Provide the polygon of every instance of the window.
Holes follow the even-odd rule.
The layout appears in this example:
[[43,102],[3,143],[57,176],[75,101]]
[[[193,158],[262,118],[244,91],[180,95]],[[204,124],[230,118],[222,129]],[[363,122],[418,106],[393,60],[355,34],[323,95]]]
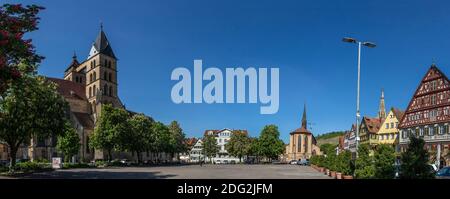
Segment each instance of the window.
[[105,70],[104,74],[104,78],[102,79],[107,80],[107,72]]
[[423,129],[421,127],[419,134],[419,136],[423,136],[424,134]]
[[94,81],[93,80],[93,74],[91,72],[90,77],[90,82]]
[[89,87],[89,97],[92,97],[92,89],[93,88]]
[[436,104],[436,95],[432,95],[431,98],[431,104],[434,105]]
[[421,132],[419,128],[416,128],[415,130],[415,134],[416,136],[419,135],[419,137]]
[[440,127],[438,127],[438,134],[441,135],[443,134],[444,130],[442,126]]
[[109,73],[108,80],[108,81],[112,82],[112,73]]
[[96,60],[93,60],[94,68],[96,65]]
[[112,87],[111,85],[109,88],[109,96],[113,96],[113,92]]
[[91,60],[90,64],[91,70],[93,67],[93,62]]
[[391,128],[394,128],[394,124],[395,123],[391,122]]
[[96,85],[94,85],[93,88],[93,96],[96,96]]
[[301,146],[302,144],[301,135],[298,135],[297,146],[297,152],[301,152]]
[[450,126],[446,125],[444,127],[445,130],[443,131],[448,134],[450,134],[449,127]]
[[378,138],[381,140],[383,140],[384,139],[384,135],[382,135]]
[[395,134],[391,134],[391,139],[395,139]]
[[104,66],[107,67],[108,67],[108,62],[105,58],[104,62]]
[[389,129],[389,123],[386,123],[386,129]]
[[108,87],[105,83],[104,88],[102,93],[104,94],[102,95],[107,95]]
[[398,123],[400,122],[396,122],[396,128],[398,128]]
[[94,70],[93,75],[94,82],[97,78],[96,77],[96,72]]
[[424,129],[424,133],[425,135],[429,135],[430,128],[426,127]]

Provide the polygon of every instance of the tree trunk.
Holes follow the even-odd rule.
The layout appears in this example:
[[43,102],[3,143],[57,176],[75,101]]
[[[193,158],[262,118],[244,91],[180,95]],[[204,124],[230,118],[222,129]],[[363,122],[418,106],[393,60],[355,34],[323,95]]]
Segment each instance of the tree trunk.
[[9,155],[10,159],[10,163],[9,168],[10,172],[15,170],[14,169],[14,168],[16,164],[16,157],[18,148],[11,145],[8,146],[10,146]]
[[111,150],[108,150],[108,162],[111,162],[112,160],[112,154]]

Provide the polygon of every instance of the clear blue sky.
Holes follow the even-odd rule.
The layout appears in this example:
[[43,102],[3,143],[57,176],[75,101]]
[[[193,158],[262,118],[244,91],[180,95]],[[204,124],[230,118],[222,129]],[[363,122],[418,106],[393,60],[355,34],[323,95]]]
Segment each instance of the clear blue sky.
[[[128,109],[144,113],[165,123],[175,120],[179,121],[188,136],[201,136],[204,130],[225,128],[248,129],[252,136],[257,136],[265,124],[278,124],[283,139],[287,142],[289,132],[300,126],[303,103],[307,104],[308,120],[315,124],[312,129],[315,134],[348,129],[354,121],[356,92],[356,46],[341,41],[342,37],[349,36],[378,43],[378,47],[374,49],[363,49],[362,58],[361,110],[363,115],[376,116],[381,88],[385,89],[386,105],[405,109],[420,80],[434,59],[440,69],[450,75],[450,26],[449,3],[445,1],[286,1],[234,1],[230,0],[212,1],[208,0],[172,1],[98,1],[79,0],[75,1],[22,1],[23,4],[36,3],[46,7],[41,16],[40,30],[28,36],[34,39],[38,52],[46,57],[39,69],[39,74],[62,78],[64,69],[69,65],[74,49],[81,59],[86,58],[92,43],[99,31],[99,21],[103,22],[105,31],[119,60],[119,96]],[[203,59],[204,67],[280,67],[280,108],[278,113],[273,115],[259,115],[259,104],[209,105],[175,105],[170,98],[170,91],[175,82],[170,80],[171,70],[181,66],[193,69],[193,59]]]

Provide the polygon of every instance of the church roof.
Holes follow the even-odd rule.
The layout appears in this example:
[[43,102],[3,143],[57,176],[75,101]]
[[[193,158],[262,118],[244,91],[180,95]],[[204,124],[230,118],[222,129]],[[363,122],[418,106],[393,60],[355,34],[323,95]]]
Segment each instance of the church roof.
[[75,69],[81,64],[78,62],[76,54],[75,53],[73,57],[72,57],[73,59],[71,63],[67,68],[65,71],[66,72],[67,72],[72,69],[74,70]]
[[87,113],[73,112],[74,115],[80,124],[85,128],[90,129],[94,129],[95,126],[93,121],[89,114]]
[[81,84],[76,83],[71,81],[60,79],[47,77],[47,80],[49,80],[57,84],[57,91],[65,98],[73,98],[83,100],[87,100],[87,98],[85,92],[85,86]]
[[101,53],[109,56],[115,59],[116,59],[116,57],[108,40],[105,33],[104,32],[102,27],[93,45],[94,48],[96,49],[97,53]]

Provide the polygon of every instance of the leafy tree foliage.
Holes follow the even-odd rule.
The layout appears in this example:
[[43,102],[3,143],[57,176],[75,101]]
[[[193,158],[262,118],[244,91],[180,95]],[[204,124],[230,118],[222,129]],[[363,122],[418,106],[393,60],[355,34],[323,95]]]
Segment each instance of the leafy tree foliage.
[[434,178],[431,168],[428,164],[429,160],[429,156],[428,151],[424,149],[425,141],[421,138],[417,138],[413,136],[410,138],[410,142],[406,151],[401,156],[401,170],[400,177],[404,179],[427,179]]
[[107,151],[109,161],[113,160],[112,159],[112,153],[114,150],[127,149],[126,144],[130,139],[130,126],[127,121],[129,115],[127,111],[123,109],[119,108],[113,108],[111,104],[107,104],[102,106],[102,110],[93,134],[90,140],[90,146],[96,149],[99,149]]
[[375,169],[373,157],[374,156],[370,156],[370,146],[367,144],[360,144],[358,150],[358,157],[356,161],[355,170],[355,172],[356,178],[363,179],[369,179],[374,177],[375,175]]
[[205,135],[202,141],[203,141],[203,154],[210,159],[211,163],[212,161],[212,157],[216,155],[219,151],[219,147],[218,146],[217,141],[214,135]]
[[172,121],[168,126],[170,134],[170,144],[171,148],[170,152],[179,154],[177,153],[185,152],[187,151],[187,147],[184,142],[185,140],[185,135],[182,129],[177,121]]
[[268,125],[263,128],[263,129],[258,140],[259,149],[262,156],[263,156],[269,159],[274,159],[278,158],[279,155],[283,153],[284,148],[284,144],[282,140],[279,138],[280,134],[277,126],[275,125]]
[[12,84],[6,92],[4,92],[0,101],[0,139],[6,142],[9,146],[10,168],[12,170],[15,164],[17,151],[20,145],[28,143],[32,137],[41,138],[47,138],[60,135],[64,133],[64,129],[66,114],[65,110],[68,108],[67,104],[61,96],[57,93],[55,84],[46,81],[41,77],[37,77],[30,75],[26,75]]
[[142,160],[142,152],[146,151],[150,151],[153,149],[151,148],[155,143],[156,137],[152,127],[153,127],[154,120],[142,114],[137,114],[129,118],[128,121],[131,129],[128,133],[128,137],[124,143],[127,150],[132,152],[136,152],[138,161],[140,164]]
[[4,92],[24,75],[34,74],[38,64],[43,58],[35,53],[35,48],[32,44],[32,40],[23,38],[24,34],[30,32],[37,30],[37,26],[40,18],[36,15],[45,8],[34,5],[28,5],[24,7],[20,4],[5,4],[0,7],[0,96]]
[[69,162],[72,157],[78,154],[81,145],[79,136],[76,131],[72,126],[70,122],[67,121],[64,126],[65,130],[64,134],[58,136],[57,143],[57,147],[56,145],[57,150],[64,154],[64,160],[65,162]]
[[375,177],[375,178],[380,179],[393,179],[395,176],[395,151],[394,149],[391,145],[381,144],[377,146],[374,155]]
[[228,153],[234,156],[239,158],[240,162],[242,162],[242,157],[248,154],[248,150],[249,151],[251,146],[250,143],[250,139],[246,133],[239,131],[234,131],[231,136],[229,141],[228,142],[225,146]]

